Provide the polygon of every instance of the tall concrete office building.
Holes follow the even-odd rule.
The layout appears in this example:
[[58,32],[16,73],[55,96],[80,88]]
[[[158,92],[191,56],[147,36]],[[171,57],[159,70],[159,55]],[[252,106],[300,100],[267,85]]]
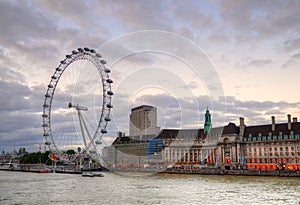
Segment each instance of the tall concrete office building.
[[156,134],[160,131],[160,127],[157,126],[157,108],[152,106],[146,105],[142,105],[131,109],[130,120],[130,133],[129,131],[130,136],[134,136],[149,135]]

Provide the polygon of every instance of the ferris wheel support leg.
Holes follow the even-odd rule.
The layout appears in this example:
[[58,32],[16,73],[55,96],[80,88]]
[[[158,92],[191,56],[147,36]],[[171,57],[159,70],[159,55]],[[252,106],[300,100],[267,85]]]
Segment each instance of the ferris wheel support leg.
[[87,145],[85,136],[83,127],[82,122],[83,120],[80,112],[78,109],[78,115],[80,126],[80,130],[81,128],[82,136],[84,141],[85,149]]
[[94,149],[95,149],[95,145],[89,132],[86,124],[82,116],[81,114],[81,116],[83,125],[87,135],[88,135],[90,142],[88,146],[88,148],[86,145],[86,149],[89,149],[90,144],[92,144]]

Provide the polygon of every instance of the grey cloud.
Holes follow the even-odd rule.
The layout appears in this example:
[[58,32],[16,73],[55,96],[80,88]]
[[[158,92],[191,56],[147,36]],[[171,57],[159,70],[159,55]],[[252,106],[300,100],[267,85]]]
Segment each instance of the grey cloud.
[[294,32],[300,29],[299,22],[300,15],[299,13],[300,5],[297,0],[285,1],[261,1],[257,0],[253,1],[238,1],[231,0],[227,1],[222,1],[220,14],[223,19],[225,25],[229,25],[237,31],[236,38],[241,38],[246,41],[253,39],[260,40],[266,39],[267,37],[274,36],[279,36],[286,33],[290,32]]
[[27,98],[29,97],[31,93],[30,89],[26,86],[25,86],[11,82],[6,82],[0,81],[0,88],[1,86],[0,94],[1,98],[0,101],[1,107],[1,111],[19,111],[23,109],[27,109],[30,108],[30,100]]
[[290,39],[284,42],[283,44],[284,50],[289,51],[287,52],[298,50],[300,49],[300,37],[296,38]]
[[298,62],[300,62],[300,53],[298,53],[293,55],[280,67],[283,69],[290,69],[292,68],[299,69],[294,67],[298,65]]
[[178,4],[174,4],[172,8],[171,9],[172,14],[173,12],[173,17],[179,20],[184,22],[186,25],[190,25],[193,28],[199,30],[207,29],[209,27],[213,26],[214,20],[215,19],[211,16],[206,14],[200,9],[201,7],[201,3],[196,1],[190,1],[189,3],[183,2],[178,2]]
[[269,60],[253,60],[249,62],[249,66],[256,67],[260,67],[269,65],[273,63],[273,61],[272,61],[268,59]]
[[176,33],[187,38],[191,40],[194,40],[194,32],[192,30],[185,26],[181,26],[173,28]]
[[215,44],[219,44],[228,43],[230,40],[224,33],[222,34],[213,34],[208,37],[208,40],[214,43]]
[[162,2],[160,1],[153,1],[150,3],[146,4],[142,1],[135,0],[133,1],[117,1],[117,3],[114,2],[114,6],[112,7],[112,11],[115,17],[120,21],[122,21],[122,25],[121,27],[129,29],[139,30],[146,29],[155,29],[170,30],[170,22]]
[[25,1],[18,2],[8,1],[0,1],[0,10],[1,12],[0,25],[6,28],[5,29],[1,29],[0,34],[1,32],[0,39],[1,44],[9,47],[16,43],[16,39],[21,40],[26,40],[49,36],[49,33],[53,35],[56,31],[56,27],[53,21],[43,16],[41,12],[38,11],[31,8],[29,2]]
[[49,13],[53,13],[57,15],[61,18],[66,18],[72,20],[77,20],[81,17],[82,21],[84,19],[86,24],[89,20],[85,18],[87,15],[89,7],[88,7],[86,2],[82,1],[75,3],[72,0],[56,1],[49,2],[49,1],[36,0],[37,4],[47,12]]
[[1,72],[0,75],[0,80],[4,82],[16,82],[22,84],[20,83],[24,83],[24,80],[25,76],[19,72],[12,70],[6,65],[0,65]]
[[266,67],[270,67],[274,62],[272,60],[268,59],[254,59],[250,57],[246,57],[241,60],[241,65],[244,69],[251,68],[255,68],[260,69]]

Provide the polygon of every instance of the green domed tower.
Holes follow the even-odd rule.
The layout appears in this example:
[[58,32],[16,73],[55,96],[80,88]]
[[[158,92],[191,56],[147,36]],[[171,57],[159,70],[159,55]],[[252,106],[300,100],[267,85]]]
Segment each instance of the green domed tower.
[[211,118],[211,116],[209,112],[208,107],[205,114],[204,132],[204,134],[208,134],[210,131],[212,127]]

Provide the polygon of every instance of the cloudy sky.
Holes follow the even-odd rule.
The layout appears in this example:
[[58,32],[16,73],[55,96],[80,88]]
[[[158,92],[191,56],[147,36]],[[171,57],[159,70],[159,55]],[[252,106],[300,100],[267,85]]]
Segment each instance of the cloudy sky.
[[[130,107],[142,104],[149,104],[158,107],[160,127],[172,127],[191,128],[202,127],[204,113],[207,106],[211,109],[214,126],[219,126],[232,122],[238,124],[238,117],[244,117],[247,125],[269,123],[272,115],[276,116],[276,122],[285,122],[287,113],[300,118],[299,102],[300,50],[300,5],[298,1],[260,1],[256,0],[248,1],[215,0],[211,1],[112,1],[90,0],[83,1],[60,0],[49,1],[43,0],[0,0],[0,88],[1,95],[0,150],[11,151],[15,143],[17,148],[23,146],[32,151],[37,151],[40,143],[44,143],[42,124],[42,107],[47,86],[54,71],[66,54],[79,47],[89,47],[98,49],[112,70],[113,88],[115,92],[113,117],[108,136],[114,137],[119,130],[128,133]],[[124,55],[118,54],[123,50],[129,51]]]

